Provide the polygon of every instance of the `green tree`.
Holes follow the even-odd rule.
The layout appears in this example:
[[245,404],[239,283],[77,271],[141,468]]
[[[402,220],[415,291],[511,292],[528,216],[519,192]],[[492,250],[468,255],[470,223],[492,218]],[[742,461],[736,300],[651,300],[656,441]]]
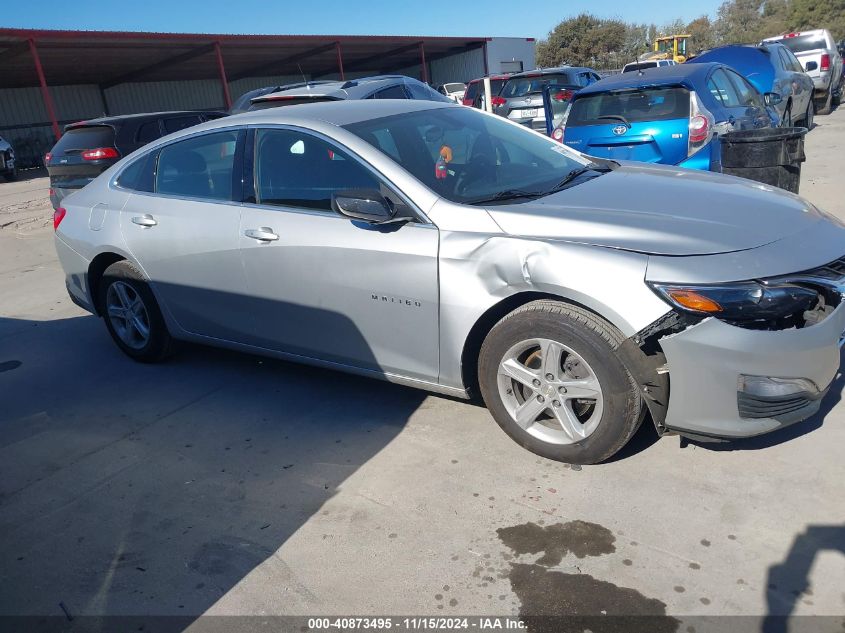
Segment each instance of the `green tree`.
[[573,65],[587,65],[599,68],[616,67],[622,58],[622,53],[627,39],[628,25],[618,20],[603,19],[584,13],[559,23],[549,34],[546,40],[539,42],[537,46],[537,65],[546,67],[566,64]]
[[715,47],[717,43],[715,27],[708,16],[704,15],[691,21],[686,27],[687,33],[691,36],[688,45],[688,51],[692,54],[697,54],[705,50]]

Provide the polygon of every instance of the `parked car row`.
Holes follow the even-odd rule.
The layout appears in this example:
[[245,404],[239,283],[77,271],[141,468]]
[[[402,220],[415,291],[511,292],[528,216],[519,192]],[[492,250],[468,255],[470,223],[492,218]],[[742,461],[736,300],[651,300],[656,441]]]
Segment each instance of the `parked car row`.
[[802,126],[812,130],[816,112],[827,113],[838,101],[843,82],[842,59],[827,31],[811,31],[769,38],[758,45],[728,45],[706,51],[682,64],[655,65],[649,68],[630,67],[624,72],[575,91],[561,86],[549,88],[544,98],[548,135],[572,148],[598,157],[644,161],[722,172],[721,140],[725,134],[765,128]]
[[4,139],[0,136],[0,175],[4,176],[6,180],[11,181],[15,180],[17,177],[17,168],[14,150],[11,145]]

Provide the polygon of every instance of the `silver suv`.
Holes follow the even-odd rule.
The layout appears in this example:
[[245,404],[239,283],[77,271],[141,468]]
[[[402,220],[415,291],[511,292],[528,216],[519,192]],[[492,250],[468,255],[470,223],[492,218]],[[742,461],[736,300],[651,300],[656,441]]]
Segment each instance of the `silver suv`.
[[765,39],[764,42],[779,42],[787,46],[795,55],[808,75],[813,79],[815,88],[816,112],[820,114],[829,114],[840,101],[843,87],[843,60],[836,43],[828,30],[819,29],[807,31],[790,33]]
[[587,86],[600,80],[598,73],[590,68],[565,66],[556,68],[539,69],[515,74],[510,76],[498,95],[491,99],[494,113],[536,130],[546,132],[546,127],[543,98],[543,89],[547,86],[556,86],[569,88],[575,90]]
[[[577,463],[601,462],[626,444],[649,411],[656,429],[700,437],[731,438],[761,434],[815,415],[840,366],[839,341],[845,327],[845,226],[795,195],[739,178],[670,167],[592,159],[508,120],[473,108],[421,101],[363,100],[284,107],[224,118],[160,139],[116,164],[86,187],[68,196],[54,215],[55,243],[72,300],[102,318],[116,344],[131,358],[145,363],[165,359],[177,338],[346,371],[460,397],[480,393],[496,422],[520,445],[548,458]],[[343,397],[325,378],[327,397]]]

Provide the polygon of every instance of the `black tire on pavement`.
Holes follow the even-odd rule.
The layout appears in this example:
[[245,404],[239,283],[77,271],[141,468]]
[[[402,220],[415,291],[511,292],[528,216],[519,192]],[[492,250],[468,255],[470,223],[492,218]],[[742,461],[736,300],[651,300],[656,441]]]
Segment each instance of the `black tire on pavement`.
[[[103,317],[107,328],[114,341],[125,354],[137,362],[152,363],[162,361],[172,353],[173,342],[156,299],[143,273],[131,262],[123,260],[110,265],[104,272],[99,284],[98,301],[99,312]],[[140,348],[132,347],[123,341],[108,313],[107,298],[109,289],[115,282],[120,282],[131,288],[142,303],[146,313],[149,330],[148,340]]]
[[[567,463],[592,464],[606,460],[622,448],[636,432],[644,417],[644,405],[637,384],[615,352],[623,341],[623,336],[614,326],[590,311],[564,302],[551,300],[538,300],[518,308],[499,321],[488,334],[481,348],[478,375],[480,388],[485,404],[500,427],[517,443],[540,456]],[[580,355],[592,368],[603,392],[603,410],[597,426],[591,434],[577,443],[559,444],[543,441],[519,426],[508,411],[500,394],[498,380],[499,366],[507,351],[519,343],[534,338],[546,338],[562,343]]]
[[815,106],[814,101],[810,98],[804,117],[803,121],[804,125],[808,130],[812,130],[814,125]]
[[816,113],[820,115],[827,115],[831,113],[833,108],[833,102],[832,89],[828,89],[825,96],[818,103],[816,107]]

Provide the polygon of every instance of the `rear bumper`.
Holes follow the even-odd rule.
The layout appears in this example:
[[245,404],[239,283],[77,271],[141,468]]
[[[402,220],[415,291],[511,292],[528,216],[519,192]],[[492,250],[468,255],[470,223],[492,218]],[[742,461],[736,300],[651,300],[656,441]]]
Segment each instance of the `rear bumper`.
[[59,261],[65,274],[65,285],[71,299],[75,304],[91,313],[95,313],[88,283],[88,270],[90,262],[74,250],[57,235],[54,239],[55,246]]
[[61,204],[62,200],[73,193],[79,190],[75,188],[64,188],[51,186],[50,191],[50,200],[54,209],[58,208]]
[[[739,328],[711,318],[660,340],[668,365],[670,381],[670,399],[665,423],[667,428],[683,433],[723,438],[747,437],[766,433],[810,417],[818,411],[822,398],[837,374],[840,364],[840,340],[845,329],[845,301],[827,319],[811,327],[779,331],[761,331]],[[814,387],[807,391],[780,398],[763,398],[747,393],[740,376],[768,377],[811,380]]]

